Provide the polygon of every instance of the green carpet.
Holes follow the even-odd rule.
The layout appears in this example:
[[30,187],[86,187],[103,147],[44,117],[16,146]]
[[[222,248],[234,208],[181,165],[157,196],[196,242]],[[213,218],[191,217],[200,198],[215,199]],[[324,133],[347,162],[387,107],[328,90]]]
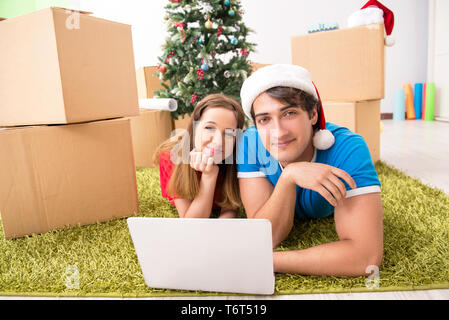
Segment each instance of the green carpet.
[[[151,289],[145,285],[129,233],[125,218],[113,221],[57,231],[14,240],[4,240],[3,231],[0,227],[0,295],[67,296],[111,296],[120,297],[220,295],[215,293]],[[382,185],[382,195],[384,210],[384,257],[380,272],[379,289],[368,289],[364,277],[354,278],[343,278],[276,274],[276,294],[379,291],[449,288],[449,196],[439,190],[431,188],[378,161],[376,166]],[[160,198],[158,173],[156,169],[137,169],[141,216],[177,217],[176,212],[165,199]],[[283,249],[305,248],[337,240],[333,218],[296,223],[294,230],[282,244]],[[70,266],[77,266],[79,282],[67,282],[67,278],[75,279]]]

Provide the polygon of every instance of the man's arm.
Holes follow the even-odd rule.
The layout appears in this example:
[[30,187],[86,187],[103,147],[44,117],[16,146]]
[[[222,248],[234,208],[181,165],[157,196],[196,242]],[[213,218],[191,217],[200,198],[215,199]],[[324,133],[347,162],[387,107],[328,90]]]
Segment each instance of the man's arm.
[[248,218],[267,219],[271,222],[272,228],[273,248],[277,247],[281,241],[285,239],[291,230],[293,223],[294,211],[296,199],[296,186],[288,181],[282,175],[274,188],[266,177],[248,178],[240,178],[239,183],[241,198]]
[[336,230],[340,240],[335,242],[320,245],[303,250],[287,251],[278,251],[273,254],[275,272],[304,274],[309,275],[350,276],[366,276],[367,267],[371,265],[380,266],[383,253],[383,240],[382,205],[380,193],[372,193],[345,199],[342,204],[335,208],[334,215]]

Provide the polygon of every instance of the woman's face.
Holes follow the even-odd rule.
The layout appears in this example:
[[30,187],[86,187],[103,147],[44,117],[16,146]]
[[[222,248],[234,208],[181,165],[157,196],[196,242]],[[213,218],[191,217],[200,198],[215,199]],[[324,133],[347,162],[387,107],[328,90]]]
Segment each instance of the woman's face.
[[208,107],[204,110],[200,120],[193,123],[194,141],[194,146],[197,150],[204,151],[210,151],[213,155],[215,163],[221,163],[226,158],[232,155],[235,142],[235,137],[237,130],[237,120],[234,112],[228,109],[221,107]]

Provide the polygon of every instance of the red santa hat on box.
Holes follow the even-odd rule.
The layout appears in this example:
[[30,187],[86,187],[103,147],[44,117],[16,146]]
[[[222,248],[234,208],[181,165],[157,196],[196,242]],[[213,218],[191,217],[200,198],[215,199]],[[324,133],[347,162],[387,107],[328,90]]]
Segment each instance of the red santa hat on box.
[[376,0],[369,0],[360,10],[352,14],[348,19],[348,27],[352,27],[371,24],[380,23],[384,23],[385,27],[386,36],[385,41],[385,45],[390,46],[394,46],[395,40],[391,35],[394,25],[394,15],[392,11]]
[[247,117],[252,120],[251,109],[254,101],[260,94],[269,89],[277,86],[288,87],[299,89],[311,95],[317,99],[319,108],[318,118],[319,130],[314,134],[313,141],[314,147],[321,150],[329,149],[334,143],[335,139],[332,133],[326,129],[326,123],[323,109],[320,97],[317,89],[311,78],[309,72],[305,69],[299,66],[286,64],[273,64],[259,69],[244,81],[241,90],[242,107]]

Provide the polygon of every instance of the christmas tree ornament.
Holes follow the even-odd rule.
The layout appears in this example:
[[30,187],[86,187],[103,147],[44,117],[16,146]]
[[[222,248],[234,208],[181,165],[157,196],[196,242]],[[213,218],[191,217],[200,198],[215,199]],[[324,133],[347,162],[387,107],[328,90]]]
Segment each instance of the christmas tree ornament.
[[214,50],[213,49],[210,53],[211,56],[214,57],[216,56],[216,51]]
[[170,58],[174,56],[174,52],[172,51],[171,50],[167,56],[166,55],[165,62],[169,63],[170,62]]
[[230,43],[233,45],[237,45],[238,43],[238,39],[234,37],[230,39]]
[[208,19],[205,24],[206,29],[212,29],[213,25],[212,21],[209,19]]
[[204,71],[200,68],[198,68],[196,74],[197,72],[197,79],[202,80],[204,77]]
[[198,43],[202,45],[203,43],[204,45],[204,40],[200,38],[198,41]]
[[234,26],[237,32],[240,32],[241,29],[240,26],[236,25]]
[[224,27],[220,26],[217,31],[216,35],[219,36],[222,34],[223,28]]
[[162,74],[166,72],[167,70],[166,66],[164,65],[160,66],[157,67],[157,68]]
[[224,75],[225,78],[230,78],[231,74],[229,70],[226,70],[223,75]]
[[177,29],[178,30],[182,31],[183,37],[182,43],[184,43],[185,39],[185,35],[184,24],[181,22],[167,22],[170,24],[174,24],[174,25]]
[[231,9],[228,11],[228,15],[230,16],[234,16],[235,15],[235,11]]
[[241,50],[241,54],[247,56],[248,56],[248,51],[246,51],[243,47]]
[[204,71],[208,71],[209,70],[209,66],[207,64],[203,63],[201,66],[201,69]]
[[231,6],[230,5],[230,0],[224,0],[224,5],[227,7]]
[[[213,12],[214,10],[212,6],[209,2],[204,2],[204,4],[199,8],[200,12],[204,14],[205,13],[206,13],[208,17],[209,15],[209,14]],[[208,18],[206,17],[205,19],[207,20]]]
[[191,102],[192,106],[197,100],[197,92],[194,92],[191,96],[190,104]]
[[165,14],[164,16],[164,20],[168,20],[169,18],[168,14]]

